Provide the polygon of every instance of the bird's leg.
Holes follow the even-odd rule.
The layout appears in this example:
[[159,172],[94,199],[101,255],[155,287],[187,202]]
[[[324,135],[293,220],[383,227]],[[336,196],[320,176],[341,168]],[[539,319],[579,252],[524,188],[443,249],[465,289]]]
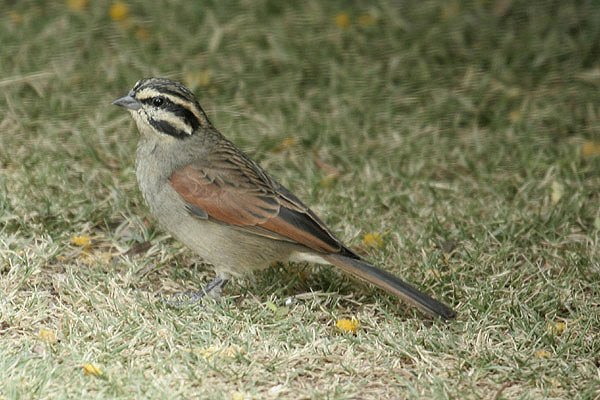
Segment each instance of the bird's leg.
[[200,291],[188,291],[174,295],[175,298],[187,297],[187,300],[165,300],[166,303],[171,306],[177,308],[181,308],[198,302],[206,295],[210,296],[218,300],[221,296],[222,290],[228,281],[229,280],[219,276],[216,276],[214,280],[209,283]]

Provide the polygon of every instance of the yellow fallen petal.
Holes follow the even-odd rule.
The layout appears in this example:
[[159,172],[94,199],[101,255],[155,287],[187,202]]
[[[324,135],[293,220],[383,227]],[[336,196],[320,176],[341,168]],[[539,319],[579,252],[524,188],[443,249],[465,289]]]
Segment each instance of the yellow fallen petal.
[[514,110],[509,113],[509,119],[511,122],[515,122],[519,120],[521,116],[521,114],[520,110]]
[[563,332],[566,328],[566,324],[563,322],[549,322],[547,325],[547,331],[552,334],[559,335],[563,333]]
[[373,247],[378,248],[382,247],[383,244],[382,235],[376,232],[372,232],[365,234],[363,237],[363,244],[367,247]]
[[359,321],[355,318],[354,317],[350,320],[345,318],[338,319],[336,323],[336,326],[339,331],[349,333],[356,334],[358,329],[360,325]]
[[23,22],[23,18],[22,14],[19,13],[11,10],[11,11],[8,12],[8,15],[12,22],[16,24],[19,24]]
[[335,25],[339,26],[337,27],[345,28],[349,26],[350,20],[348,13],[344,12],[341,12],[335,16],[334,21]]
[[80,11],[87,7],[90,1],[86,0],[66,0],[66,6],[70,9],[74,11]]
[[534,357],[539,358],[537,359],[542,359],[551,357],[551,355],[548,351],[544,350],[539,350],[534,353]]
[[236,346],[229,346],[225,348],[219,348],[215,346],[211,346],[206,348],[194,348],[184,350],[191,353],[209,360],[215,357],[223,359],[231,359],[235,358],[238,354],[242,354],[245,352]]
[[330,176],[326,176],[322,178],[320,183],[322,187],[327,188],[331,188],[334,182],[337,178],[337,176],[331,175]]
[[128,17],[129,13],[129,9],[128,5],[122,2],[119,1],[112,4],[109,9],[109,15],[112,20],[117,21],[122,21],[126,19]]
[[47,330],[42,328],[38,333],[38,337],[43,341],[47,343],[52,344],[56,342],[57,340],[55,332],[52,330]]
[[92,364],[85,364],[83,367],[84,373],[88,375],[97,376],[101,376],[103,372],[102,371],[99,367]]
[[582,147],[582,154],[587,157],[590,156],[600,155],[600,143],[591,141],[587,141],[589,142],[584,143]]
[[282,151],[291,147],[295,144],[295,139],[290,137],[289,137],[285,139],[281,142],[281,143],[273,148],[273,152],[277,153]]
[[70,238],[70,242],[71,244],[77,246],[85,246],[89,245],[91,240],[89,236],[78,236]]

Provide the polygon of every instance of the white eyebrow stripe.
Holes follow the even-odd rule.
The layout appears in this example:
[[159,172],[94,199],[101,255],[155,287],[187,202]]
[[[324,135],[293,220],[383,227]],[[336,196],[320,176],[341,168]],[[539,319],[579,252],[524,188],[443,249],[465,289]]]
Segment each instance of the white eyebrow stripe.
[[186,101],[178,97],[174,96],[170,94],[163,94],[162,96],[169,99],[173,103],[181,106],[185,108],[191,112],[196,118],[200,125],[201,125],[203,121],[203,117],[197,108],[195,102]]
[[161,92],[151,87],[147,87],[136,93],[136,97],[140,100],[144,100],[146,99],[160,96],[168,99],[173,103],[178,105],[186,109],[192,113],[196,118],[200,126],[205,123],[205,117],[202,111],[198,107],[194,101],[190,101],[184,98],[168,93]]

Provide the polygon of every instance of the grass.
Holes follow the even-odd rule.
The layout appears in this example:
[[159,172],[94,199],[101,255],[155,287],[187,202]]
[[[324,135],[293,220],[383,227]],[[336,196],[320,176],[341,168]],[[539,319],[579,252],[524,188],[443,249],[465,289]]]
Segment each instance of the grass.
[[[465,398],[470,399],[599,398],[600,333],[600,174],[600,111],[597,104],[600,81],[600,7],[594,2],[507,1],[301,2],[286,5],[272,0],[252,0],[243,2],[127,2],[129,13],[119,20],[110,2],[63,2],[23,1],[1,5],[0,191],[0,398],[332,398]],[[227,288],[224,301],[174,311],[154,297],[200,287],[214,276],[201,260],[161,231],[144,205],[136,185],[133,161],[137,133],[128,115],[110,104],[144,76],[167,76],[182,81],[194,90],[215,125],[306,202],[350,245],[368,258],[457,308],[458,319],[447,324],[431,321],[387,295],[324,267],[279,265]],[[336,320],[357,317],[361,325],[356,335],[336,333]],[[363,236],[375,232],[383,236],[380,247],[364,247]],[[89,247],[73,245],[72,237],[90,236]],[[84,373],[86,363],[101,369],[101,374]]]

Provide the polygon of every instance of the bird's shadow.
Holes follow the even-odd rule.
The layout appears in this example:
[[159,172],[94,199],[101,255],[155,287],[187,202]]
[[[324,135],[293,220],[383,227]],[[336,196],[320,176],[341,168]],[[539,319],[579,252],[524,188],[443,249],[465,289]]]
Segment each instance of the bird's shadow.
[[[380,310],[385,314],[392,313],[414,319],[415,314],[411,307],[407,307],[395,297],[358,279],[342,273],[331,266],[297,263],[278,263],[260,271],[256,272],[243,279],[235,279],[226,286],[222,294],[226,298],[231,298],[239,307],[244,299],[253,298],[262,303],[273,301],[285,304],[287,299],[305,300],[318,297],[318,305],[332,311],[348,313],[358,313],[366,307],[370,307]],[[154,272],[184,285],[179,292],[188,290],[199,291],[214,278],[211,267],[188,258],[183,258],[170,269],[156,268]],[[161,293],[168,297],[174,293]],[[155,289],[160,292],[158,285]]]
[[262,301],[267,301],[273,297],[283,300],[302,296],[312,293],[317,293],[335,308],[343,309],[348,312],[357,312],[367,305],[377,305],[381,307],[391,308],[398,304],[398,300],[386,293],[359,280],[339,272],[332,267],[298,263],[279,263],[262,271],[257,272],[241,285],[233,290],[243,296],[252,295]]

